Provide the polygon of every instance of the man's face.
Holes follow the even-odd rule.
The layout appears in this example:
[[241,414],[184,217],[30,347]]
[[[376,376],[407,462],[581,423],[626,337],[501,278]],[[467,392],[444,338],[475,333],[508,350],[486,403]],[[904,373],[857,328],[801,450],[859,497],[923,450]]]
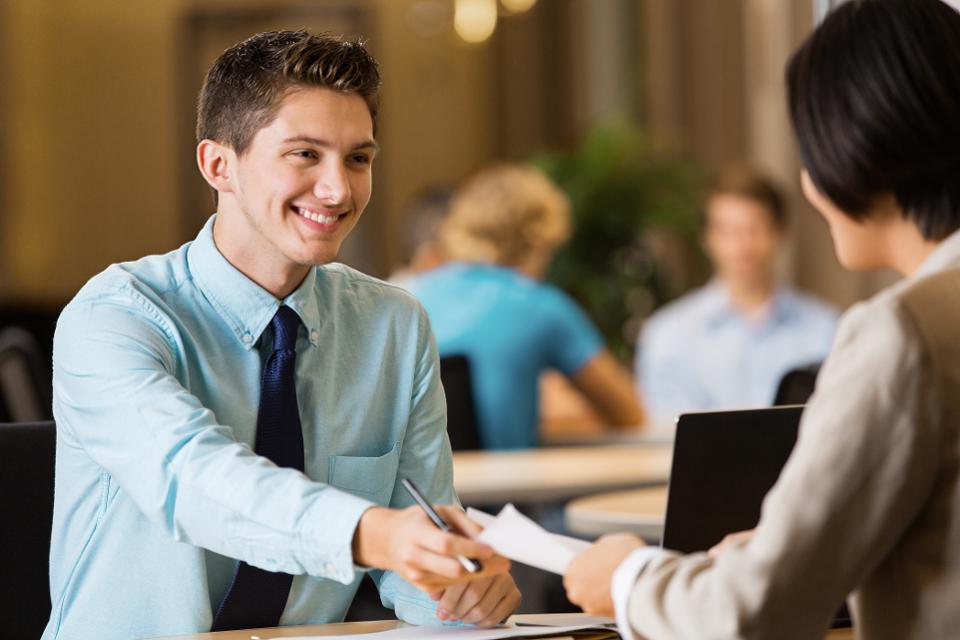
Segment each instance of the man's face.
[[772,273],[777,250],[781,241],[781,233],[774,222],[772,214],[760,202],[736,195],[720,194],[710,198],[706,206],[706,227],[704,237],[706,250],[719,276],[741,282],[749,282],[769,278]]
[[250,145],[242,156],[230,155],[233,167],[229,194],[221,193],[218,222],[225,227],[223,237],[228,238],[233,256],[226,256],[244,265],[255,264],[259,270],[295,270],[335,260],[343,241],[360,218],[370,198],[372,183],[371,164],[376,151],[370,112],[362,97],[354,93],[344,93],[322,88],[298,88],[285,96],[274,120],[256,133]]

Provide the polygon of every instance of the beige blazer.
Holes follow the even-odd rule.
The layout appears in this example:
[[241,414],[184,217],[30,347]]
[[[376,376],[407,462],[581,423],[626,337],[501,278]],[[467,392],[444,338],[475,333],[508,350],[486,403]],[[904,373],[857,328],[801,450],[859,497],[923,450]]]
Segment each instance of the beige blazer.
[[849,592],[859,637],[872,640],[960,639],[960,291],[960,231],[943,242],[914,275],[849,310],[842,319],[835,343],[802,419],[798,443],[779,480],[764,502],[760,524],[752,540],[723,552],[715,562],[703,554],[659,553],[643,568],[630,596],[627,613],[635,635],[652,639],[822,639],[837,608]]

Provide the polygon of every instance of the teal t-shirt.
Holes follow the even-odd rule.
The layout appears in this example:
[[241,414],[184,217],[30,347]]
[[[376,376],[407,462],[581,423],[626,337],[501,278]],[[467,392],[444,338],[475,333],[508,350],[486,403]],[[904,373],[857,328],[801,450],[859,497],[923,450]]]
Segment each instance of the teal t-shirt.
[[604,343],[597,329],[573,300],[558,288],[529,278],[512,269],[480,264],[452,263],[433,270],[412,280],[408,286],[426,309],[436,336],[441,357],[464,354],[470,362],[481,442],[487,449],[513,449],[537,446],[538,402],[538,379],[546,369],[555,369],[569,376],[575,373],[600,351]]

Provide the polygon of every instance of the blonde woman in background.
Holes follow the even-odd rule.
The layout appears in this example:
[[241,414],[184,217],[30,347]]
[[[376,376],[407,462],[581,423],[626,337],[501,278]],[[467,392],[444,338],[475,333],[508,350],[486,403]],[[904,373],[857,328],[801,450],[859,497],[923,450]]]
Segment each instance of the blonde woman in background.
[[465,355],[470,363],[482,447],[492,449],[536,447],[538,418],[538,378],[551,368],[565,374],[610,424],[635,426],[644,423],[644,413],[634,393],[630,376],[612,357],[595,326],[571,298],[554,286],[541,282],[556,250],[568,240],[571,232],[570,205],[568,199],[541,171],[526,165],[507,164],[490,167],[471,178],[453,198],[449,214],[439,229],[439,242],[447,263],[412,281],[410,289],[426,307],[442,355]]

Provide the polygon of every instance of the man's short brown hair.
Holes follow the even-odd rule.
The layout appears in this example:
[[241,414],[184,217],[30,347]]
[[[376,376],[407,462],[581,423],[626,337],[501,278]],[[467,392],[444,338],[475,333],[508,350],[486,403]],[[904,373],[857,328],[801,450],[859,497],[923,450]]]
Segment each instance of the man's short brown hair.
[[226,50],[215,62],[207,73],[198,101],[197,140],[210,139],[229,145],[239,156],[247,149],[258,131],[272,122],[283,99],[291,89],[302,87],[320,87],[342,92],[355,92],[366,101],[375,129],[381,80],[377,63],[360,41],[342,39],[326,34],[313,35],[305,31],[272,31],[255,35]]
[[704,229],[708,223],[706,210],[710,200],[717,196],[724,195],[736,196],[759,203],[770,213],[772,222],[777,229],[784,230],[787,225],[787,219],[784,199],[777,187],[767,176],[752,168],[742,165],[731,165],[724,168],[714,175],[708,184],[704,194],[702,210],[703,211],[702,224]]

